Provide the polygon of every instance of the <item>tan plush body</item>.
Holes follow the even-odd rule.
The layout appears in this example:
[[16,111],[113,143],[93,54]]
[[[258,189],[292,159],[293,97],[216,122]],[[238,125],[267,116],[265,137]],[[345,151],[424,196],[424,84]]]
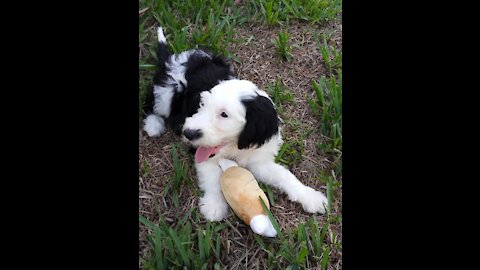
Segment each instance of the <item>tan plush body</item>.
[[222,160],[218,162],[224,171],[220,179],[222,192],[226,200],[237,216],[250,226],[255,233],[266,236],[272,237],[276,235],[276,232],[267,216],[261,204],[259,196],[262,198],[267,208],[270,208],[269,202],[267,197],[263,191],[259,186],[253,175],[247,170],[238,166],[235,162],[228,160]]
[[249,225],[251,219],[255,216],[262,214],[266,214],[260,202],[259,196],[262,198],[268,208],[269,208],[269,203],[265,194],[258,184],[253,175],[246,169],[239,167],[230,167],[221,175],[221,187],[225,198],[238,217]]

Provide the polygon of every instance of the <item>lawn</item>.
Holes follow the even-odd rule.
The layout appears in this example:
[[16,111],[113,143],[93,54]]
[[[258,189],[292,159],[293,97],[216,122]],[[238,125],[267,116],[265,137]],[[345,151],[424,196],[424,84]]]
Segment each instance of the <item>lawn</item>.
[[291,202],[277,190],[261,184],[270,201],[271,211],[281,230],[274,240],[256,235],[232,212],[225,221],[208,223],[199,213],[198,202],[201,193],[198,188],[192,159],[185,145],[170,131],[158,138],[149,138],[141,131],[143,112],[139,110],[139,240],[140,269],[342,269],[342,261],[342,46],[341,1],[302,0],[212,1],[193,0],[177,1],[140,0],[139,5],[139,101],[143,104],[146,92],[151,86],[154,69],[157,26],[162,25],[171,51],[178,52],[198,46],[205,46],[230,58],[238,78],[251,80],[271,95],[284,122],[282,134],[285,142],[276,158],[277,162],[287,167],[304,183],[325,193],[332,204],[324,215],[306,213],[299,204]]

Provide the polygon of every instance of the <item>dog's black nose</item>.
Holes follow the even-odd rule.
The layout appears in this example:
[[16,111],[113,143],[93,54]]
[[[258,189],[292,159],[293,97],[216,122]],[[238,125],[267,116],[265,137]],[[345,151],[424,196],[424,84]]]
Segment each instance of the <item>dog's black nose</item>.
[[192,130],[194,129],[185,129],[183,133],[186,138],[190,140],[194,140],[200,138],[202,135],[202,133],[200,129]]

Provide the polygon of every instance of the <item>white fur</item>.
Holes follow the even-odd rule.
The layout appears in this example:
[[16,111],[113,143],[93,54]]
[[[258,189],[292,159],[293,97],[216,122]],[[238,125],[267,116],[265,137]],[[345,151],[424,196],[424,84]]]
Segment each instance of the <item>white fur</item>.
[[221,190],[220,183],[220,176],[222,171],[218,164],[213,162],[204,162],[202,163],[196,163],[197,176],[199,179],[199,186],[204,192],[204,196],[199,200],[200,211],[206,218],[212,221],[219,221],[223,219],[227,216],[228,212],[228,205],[225,199]]
[[152,114],[153,115],[149,115],[145,120],[144,118],[144,130],[147,132],[148,136],[153,137],[159,136],[165,132],[166,130],[164,120],[160,117],[156,115]]
[[166,43],[166,39],[163,32],[163,28],[161,27],[160,26],[157,30],[157,34],[158,42],[163,43],[167,44]]
[[[221,192],[219,178],[222,171],[217,162],[224,158],[235,160],[239,165],[250,170],[257,180],[274,187],[287,194],[289,199],[301,203],[305,211],[312,213],[318,212],[325,213],[325,207],[327,203],[327,199],[322,193],[304,185],[286,168],[273,162],[283,141],[281,137],[280,132],[259,148],[238,149],[237,144],[238,137],[246,123],[246,112],[241,100],[258,94],[266,96],[266,93],[258,89],[252,82],[234,79],[222,82],[216,86],[209,92],[202,92],[201,97],[201,106],[196,114],[186,119],[183,129],[201,129],[204,135],[191,143],[195,146],[212,146],[224,145],[215,156],[201,163],[195,163],[200,188],[204,191],[204,196],[200,200],[200,211],[209,220],[221,220],[228,215],[228,206]],[[225,111],[229,117],[225,119],[219,115]]]
[[153,109],[155,113],[166,118],[169,116],[171,108],[171,101],[174,94],[174,88],[170,86],[165,86],[165,87],[157,85],[155,85],[154,88],[155,103]]
[[[236,160],[240,166],[245,167],[250,170],[257,180],[274,187],[287,194],[289,199],[300,203],[305,211],[311,213],[325,213],[327,202],[327,198],[322,193],[302,184],[288,169],[274,162],[275,156],[278,151],[282,141],[279,135],[278,135],[259,148],[253,149],[239,150],[235,144],[236,143],[228,144],[224,147],[213,157],[201,163],[196,163],[197,174],[199,181],[200,188],[205,192],[205,199],[201,198],[201,212],[208,220],[220,220],[226,217],[227,212],[221,217],[219,213],[224,213],[218,210],[227,207],[226,201],[218,191],[219,187],[219,177],[221,170],[217,163],[220,158],[227,158]],[[209,201],[212,204],[208,205]]]
[[[234,79],[225,81],[212,88],[210,92],[206,91],[201,93],[201,102],[200,107],[197,113],[191,117],[186,118],[184,128],[195,129],[201,129],[203,134],[201,138],[192,143],[196,146],[215,146],[226,143],[236,143],[238,136],[245,126],[246,120],[246,113],[245,108],[241,102],[241,98],[253,97],[257,88],[254,84],[248,81]],[[221,117],[222,111],[228,115],[228,118]]]

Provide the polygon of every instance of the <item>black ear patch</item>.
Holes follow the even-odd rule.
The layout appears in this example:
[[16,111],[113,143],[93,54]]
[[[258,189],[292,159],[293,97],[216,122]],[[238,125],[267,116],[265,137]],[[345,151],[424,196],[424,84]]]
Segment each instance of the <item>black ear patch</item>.
[[276,111],[271,101],[266,97],[258,95],[255,98],[242,100],[242,102],[246,109],[246,124],[239,137],[238,144],[238,149],[245,149],[256,146],[257,148],[261,146],[274,135],[278,133],[279,121]]

